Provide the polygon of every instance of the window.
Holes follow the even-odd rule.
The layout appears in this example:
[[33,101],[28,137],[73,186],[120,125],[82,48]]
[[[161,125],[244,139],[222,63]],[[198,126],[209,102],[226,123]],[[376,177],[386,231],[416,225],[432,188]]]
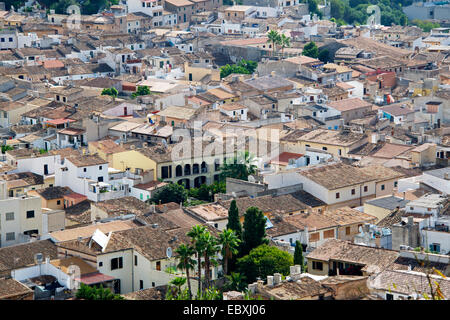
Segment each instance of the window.
[[102,267],[103,266],[103,262],[99,262],[99,267]]
[[140,290],[143,290],[144,289],[144,285],[143,280],[140,280]]
[[14,220],[14,212],[7,212],[5,215],[5,217],[6,221],[10,221]]
[[392,294],[386,293],[386,300],[394,300],[394,296]]
[[323,270],[323,263],[321,262],[316,261],[312,261],[312,266],[314,270]]
[[364,192],[368,192],[368,186],[364,186]]
[[158,261],[156,263],[156,270],[161,271],[161,263],[162,262]]
[[87,172],[87,168],[83,168],[83,172]]
[[394,187],[398,187],[398,182],[396,180],[394,183]]
[[309,241],[318,241],[320,238],[320,236],[318,232],[314,232],[316,233],[311,233],[309,239]]
[[414,207],[410,207],[410,210],[414,210]]
[[328,230],[324,232],[324,239],[333,238],[334,238],[334,230]]
[[381,190],[385,190],[385,185],[383,185],[385,184],[381,185]]
[[6,241],[11,241],[15,240],[15,233],[13,232],[9,232],[11,233],[6,233]]
[[355,189],[352,189],[351,192],[352,195],[355,195]]
[[350,227],[346,227],[345,233],[346,235],[350,235],[351,228]]
[[34,210],[30,210],[26,212],[27,219],[34,218],[35,216]]
[[327,149],[327,147],[322,147],[322,150],[326,151]]
[[340,194],[338,191],[336,194],[336,199],[339,199],[340,198]]
[[138,264],[138,258],[136,254],[134,257],[134,265],[137,266]]
[[99,170],[102,170],[102,166],[99,166]]
[[61,204],[61,200],[57,200],[57,205],[60,205]]
[[117,258],[115,258],[111,259],[111,270],[114,270],[123,268],[123,258],[121,257]]
[[152,282],[152,287],[155,287],[155,282]]

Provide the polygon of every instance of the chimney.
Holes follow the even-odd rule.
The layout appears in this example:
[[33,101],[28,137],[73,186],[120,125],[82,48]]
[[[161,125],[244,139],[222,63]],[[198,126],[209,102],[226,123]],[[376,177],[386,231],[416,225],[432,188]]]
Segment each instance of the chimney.
[[273,277],[273,281],[274,285],[276,285],[282,282],[281,281],[282,278],[280,273],[275,273]]
[[407,223],[412,226],[414,224],[414,220],[412,219],[415,219],[411,216],[408,216],[407,219],[408,222]]
[[297,269],[296,266],[290,266],[290,276],[293,277],[297,272],[296,273]]
[[296,273],[299,274],[301,274],[301,266],[299,265],[295,265],[296,269]]
[[274,277],[272,276],[267,276],[267,284],[269,287],[273,287]]
[[445,173],[444,175],[444,179],[446,180],[450,180],[449,173]]
[[248,291],[253,294],[257,291],[256,290],[257,283],[255,282],[256,283],[249,284],[248,287]]

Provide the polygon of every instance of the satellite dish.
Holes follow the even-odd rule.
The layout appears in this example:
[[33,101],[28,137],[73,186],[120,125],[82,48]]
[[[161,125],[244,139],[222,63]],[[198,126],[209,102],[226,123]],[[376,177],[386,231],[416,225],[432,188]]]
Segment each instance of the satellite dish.
[[166,255],[168,259],[169,257],[169,260],[172,256],[172,248],[170,247],[169,246],[166,250]]

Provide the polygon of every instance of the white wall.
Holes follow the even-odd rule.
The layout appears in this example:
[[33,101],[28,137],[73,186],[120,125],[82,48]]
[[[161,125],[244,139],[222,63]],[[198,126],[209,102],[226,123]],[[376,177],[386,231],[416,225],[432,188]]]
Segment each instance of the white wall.
[[74,282],[71,282],[70,277],[62,271],[54,266],[50,263],[44,262],[45,263],[24,268],[17,269],[11,271],[11,276],[17,281],[21,281],[42,275],[51,275],[55,277],[59,283],[67,288],[72,289],[74,288]]
[[17,162],[17,172],[31,172],[40,175],[44,175],[44,165],[48,165],[48,174],[46,175],[51,175],[55,173],[55,161],[59,161],[60,157],[59,155],[55,156],[51,155],[52,156],[46,156],[30,158],[18,159]]
[[[43,225],[41,205],[41,197],[19,197],[17,198],[7,198],[3,200],[0,200],[0,241],[1,247],[22,243],[27,241],[29,238],[23,235],[23,231],[36,230],[41,234],[43,230]],[[15,232],[15,240],[6,241],[6,234]],[[14,212],[14,220],[6,221],[6,214],[11,212]],[[34,218],[26,218],[26,212],[30,210],[34,210]]]

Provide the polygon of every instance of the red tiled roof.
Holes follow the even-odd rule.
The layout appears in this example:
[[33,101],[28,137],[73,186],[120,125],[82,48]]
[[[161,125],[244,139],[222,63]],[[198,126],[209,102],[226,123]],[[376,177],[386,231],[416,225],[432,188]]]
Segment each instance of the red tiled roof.
[[84,195],[77,193],[74,192],[67,195],[64,195],[64,198],[75,199],[86,199],[88,198]]
[[64,63],[59,60],[46,60],[42,62],[44,63],[43,64],[44,68],[48,69],[53,68],[62,68],[64,67]]
[[85,275],[82,275],[80,279],[78,280],[87,285],[90,285],[104,282],[109,281],[116,279],[116,278],[97,272],[99,273],[93,273]]
[[69,122],[74,122],[77,120],[69,119],[61,118],[59,119],[54,119],[45,121],[45,123],[53,124],[56,125],[63,124]]
[[290,159],[297,159],[303,156],[303,154],[286,152],[283,152],[276,157],[271,160],[270,163],[284,165],[288,165]]

